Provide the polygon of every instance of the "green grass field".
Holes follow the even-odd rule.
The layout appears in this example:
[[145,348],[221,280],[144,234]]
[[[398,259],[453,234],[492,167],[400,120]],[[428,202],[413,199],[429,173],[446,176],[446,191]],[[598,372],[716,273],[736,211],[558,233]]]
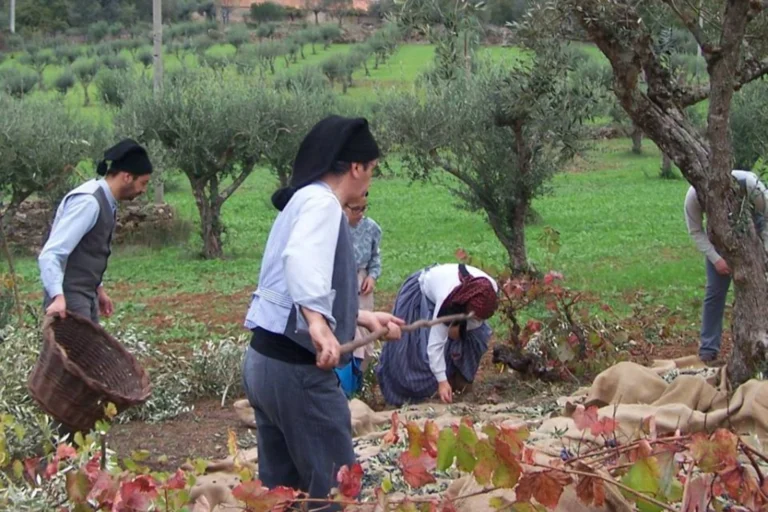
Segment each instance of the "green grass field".
[[[555,179],[553,194],[535,200],[533,207],[541,216],[541,222],[527,229],[529,255],[533,262],[543,266],[547,255],[537,239],[546,226],[560,232],[561,249],[551,265],[565,275],[568,286],[589,292],[622,311],[635,293],[644,292],[646,301],[674,308],[694,322],[705,283],[703,261],[688,236],[681,208],[688,183],[681,179],[668,181],[657,178],[661,155],[651,141],[644,141],[644,154],[632,155],[630,140],[618,139],[598,143]],[[201,238],[194,232],[186,243],[156,250],[138,247],[119,247],[112,256],[106,282],[124,301],[117,306],[139,318],[156,301],[179,294],[212,294],[210,309],[239,320],[246,311],[249,291],[255,287],[262,252],[275,212],[268,200],[277,183],[267,170],[256,170],[223,208],[226,260],[204,261],[197,256]],[[435,183],[412,183],[394,173],[375,180],[371,192],[369,215],[383,227],[383,274],[378,289],[389,300],[407,274],[431,263],[453,261],[458,247],[501,264],[505,253],[481,214],[464,211],[445,186]],[[358,86],[350,90],[351,97],[363,98],[374,89],[411,83],[432,60],[433,48],[427,45],[403,45],[389,61],[366,78],[361,70],[354,75]],[[166,197],[184,218],[198,226],[198,214],[187,182],[179,175]],[[23,257],[17,262],[26,293],[35,298],[40,286],[35,259]],[[206,319],[169,305],[163,313],[177,318],[174,324],[205,333]],[[495,59],[518,58],[521,52],[513,48],[488,48],[487,52]],[[77,86],[65,99],[74,107],[82,104],[82,90]],[[313,56],[307,51],[308,63],[331,53],[349,50],[341,45]],[[95,115],[104,115],[105,109],[97,102],[89,108]],[[52,81],[58,71],[53,68],[46,71],[46,81]],[[170,56],[165,69],[179,65]]]

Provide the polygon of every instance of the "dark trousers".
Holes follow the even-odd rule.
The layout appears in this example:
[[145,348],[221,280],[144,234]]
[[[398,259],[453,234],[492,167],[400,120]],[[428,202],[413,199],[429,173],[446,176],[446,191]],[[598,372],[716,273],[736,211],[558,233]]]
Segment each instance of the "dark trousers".
[[[67,310],[75,313],[91,320],[95,323],[99,324],[99,312],[98,299],[97,295],[92,296],[77,292],[65,292],[64,294],[67,306]],[[44,292],[43,308],[44,312],[49,307],[53,300]]]
[[[289,363],[267,357],[248,347],[244,363],[243,380],[246,394],[255,412],[257,427],[259,477],[267,488],[285,486],[305,492],[313,499],[325,499],[337,484],[336,476],[341,466],[354,464],[355,456],[352,440],[351,414],[347,400],[333,371],[322,370],[314,365]],[[339,506],[313,505],[324,510],[340,510]]]

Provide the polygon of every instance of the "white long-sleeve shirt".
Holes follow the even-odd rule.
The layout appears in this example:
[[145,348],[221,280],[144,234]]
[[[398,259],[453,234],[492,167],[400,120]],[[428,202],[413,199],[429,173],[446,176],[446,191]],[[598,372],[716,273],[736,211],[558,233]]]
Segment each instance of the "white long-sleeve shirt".
[[308,325],[300,307],[304,307],[324,315],[333,331],[337,323],[332,313],[335,292],[332,288],[332,278],[336,247],[343,211],[340,203],[328,185],[320,180],[297,191],[291,201],[278,216],[270,233],[266,247],[259,279],[258,289],[254,292],[244,323],[246,328],[253,329],[259,326],[270,331],[282,334],[286,328],[292,307],[296,307],[298,331],[307,331]]
[[[694,187],[690,187],[685,197],[684,210],[688,233],[693,239],[699,251],[703,253],[712,264],[716,263],[721,257],[709,239],[703,225],[703,212]],[[752,200],[755,212],[765,217],[763,228],[759,235],[763,242],[764,249],[768,252],[768,197],[768,191],[755,173],[741,170],[732,170],[732,176],[737,179],[744,179],[746,184],[747,196]]]
[[[458,264],[443,264],[428,269],[419,277],[419,283],[423,294],[435,304],[433,318],[437,318],[444,301],[453,289],[460,284]],[[438,382],[447,381],[444,350],[448,339],[448,327],[444,323],[431,327],[428,340],[427,351],[430,367]],[[494,289],[498,292],[498,286],[494,279],[480,269],[467,265],[467,271],[474,277],[487,277],[493,285]],[[467,321],[467,330],[472,330],[481,326],[483,321],[476,319]]]

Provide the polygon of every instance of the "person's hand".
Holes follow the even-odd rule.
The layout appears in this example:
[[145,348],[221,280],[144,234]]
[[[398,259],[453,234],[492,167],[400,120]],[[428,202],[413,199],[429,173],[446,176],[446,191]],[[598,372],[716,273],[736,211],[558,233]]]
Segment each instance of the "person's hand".
[[361,295],[368,295],[374,291],[376,285],[376,281],[373,277],[367,276],[363,282],[361,288]]
[[309,334],[317,353],[316,360],[316,365],[320,368],[326,370],[330,370],[338,365],[340,356],[340,345],[338,341],[328,325],[324,317],[319,313],[303,308],[301,309],[309,325]]
[[438,390],[440,398],[444,403],[452,403],[452,389],[450,384],[447,380],[438,383]]
[[388,328],[388,332],[385,338],[389,340],[399,340],[402,336],[401,326],[405,325],[405,321],[389,313],[383,312],[375,312],[374,314],[380,323]]
[[63,294],[62,294],[55,297],[53,301],[46,310],[46,316],[66,318],[66,307],[67,307],[65,298]]
[[720,258],[714,265],[717,272],[721,275],[730,275],[731,271],[726,261],[722,258]]
[[384,338],[391,340],[398,340],[403,336],[400,327],[406,323],[401,319],[389,313],[383,312],[374,312],[363,310],[359,310],[357,323],[371,332],[376,332],[386,327],[388,331]]
[[99,309],[101,313],[108,317],[112,315],[114,311],[114,306],[112,301],[105,291],[104,291],[103,287],[98,287],[98,299]]

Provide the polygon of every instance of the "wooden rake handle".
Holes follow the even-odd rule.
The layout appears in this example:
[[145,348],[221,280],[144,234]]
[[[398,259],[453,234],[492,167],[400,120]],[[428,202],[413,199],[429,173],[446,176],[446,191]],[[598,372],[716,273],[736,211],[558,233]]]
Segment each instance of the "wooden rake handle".
[[[418,329],[431,327],[438,324],[469,320],[475,317],[474,312],[467,314],[458,314],[439,317],[432,320],[420,320],[408,325],[400,326],[401,332],[410,332]],[[382,338],[388,334],[389,330],[386,326],[358,340],[342,345],[340,351],[341,354],[351,353],[357,349]]]

